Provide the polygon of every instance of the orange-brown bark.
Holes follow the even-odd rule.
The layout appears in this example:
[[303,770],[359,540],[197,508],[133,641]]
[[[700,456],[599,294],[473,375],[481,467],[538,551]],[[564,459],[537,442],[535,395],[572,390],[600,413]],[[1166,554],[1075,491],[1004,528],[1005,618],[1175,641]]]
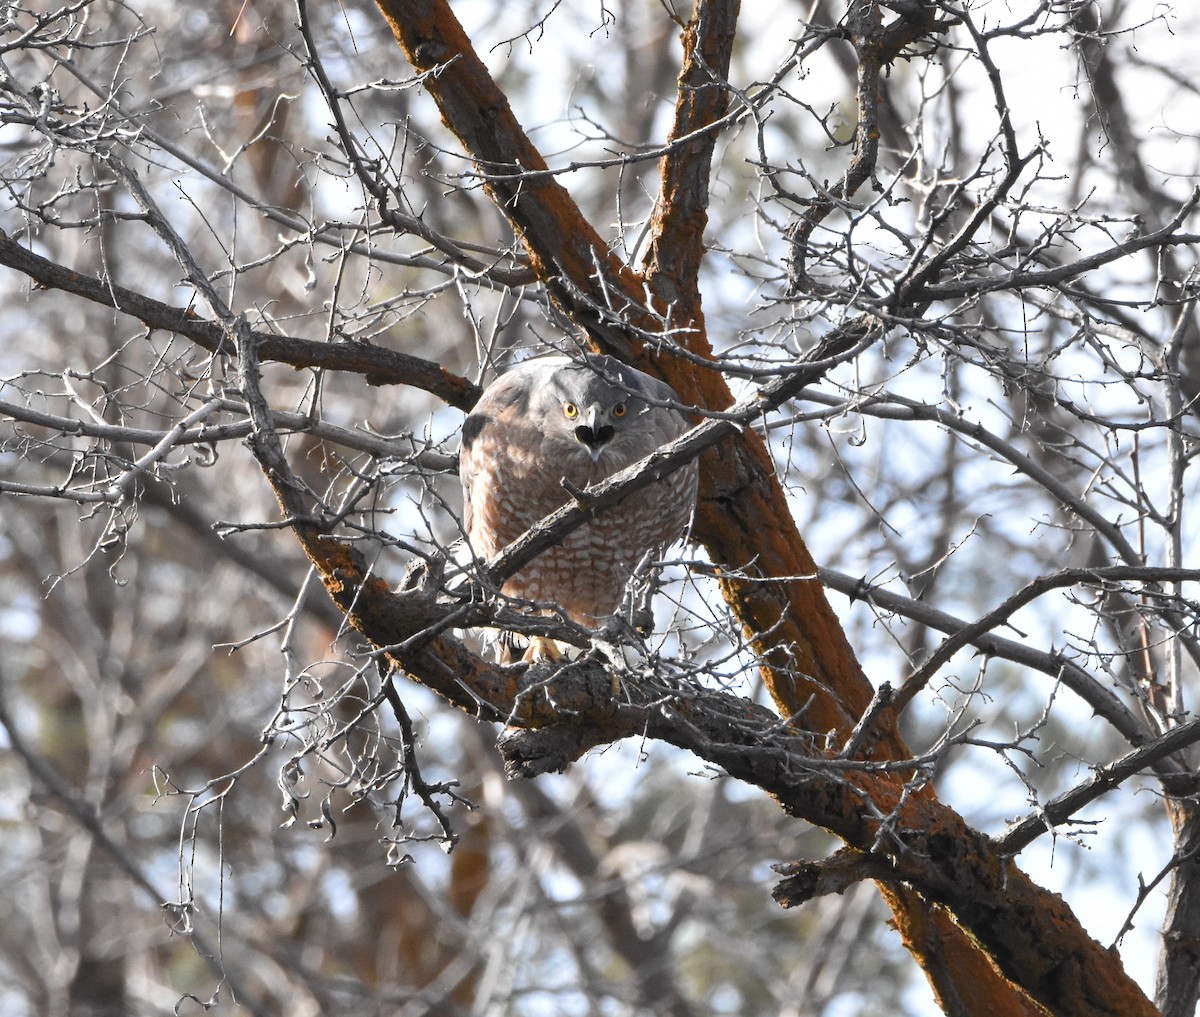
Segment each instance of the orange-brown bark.
[[918,960],[928,979],[940,1007],[948,1015],[1000,1017],[1045,1017],[1047,1011],[999,975],[986,953],[977,948],[945,910],[928,907],[912,889],[899,884],[879,883],[880,893],[893,912],[893,924],[906,946]]
[[[1063,900],[1037,886],[1010,860],[998,855],[990,841],[929,795],[911,794],[889,773],[849,770],[841,777],[797,779],[795,748],[808,742],[773,747],[761,734],[776,728],[774,716],[751,703],[718,693],[699,694],[664,711],[660,694],[648,688],[646,701],[615,701],[605,669],[594,663],[569,667],[556,674],[544,667],[526,676],[487,664],[450,638],[421,639],[421,632],[438,617],[427,614],[419,594],[395,595],[369,577],[357,550],[299,523],[302,544],[353,624],[377,645],[390,646],[395,664],[467,711],[529,729],[550,726],[550,766],[558,766],[595,744],[637,735],[662,740],[694,752],[775,796],[789,813],[825,828],[866,853],[901,840],[904,848],[887,851],[901,932],[922,960],[943,1001],[981,996],[983,987],[968,984],[982,969],[982,957],[965,970],[950,965],[977,940],[1001,971],[1053,1013],[1131,1017],[1153,1017],[1155,1010],[1111,956],[1085,934]],[[286,514],[299,516],[298,491],[277,470],[266,469]],[[971,935],[970,941],[955,933],[943,913],[925,914],[930,902],[945,906]]]
[[[664,330],[664,318],[645,304],[643,280],[614,256],[560,184],[547,173],[519,176],[520,168],[544,172],[545,162],[521,129],[508,102],[493,81],[446,3],[381,0],[379,5],[415,69],[429,74],[425,81],[447,125],[463,141],[485,179],[485,185],[524,243],[546,286],[567,312],[600,346],[669,381],[687,403],[721,411],[734,403],[725,379],[716,370],[699,370],[687,361],[647,351],[643,336]],[[791,715],[803,706],[805,727],[820,732],[847,730],[870,700],[871,692],[819,583],[802,577],[815,575],[815,564],[796,529],[762,439],[746,430],[736,442],[727,442],[706,458],[694,533],[714,557],[732,568],[720,579],[727,598],[764,663],[766,679],[781,712]],[[687,344],[696,351],[708,349],[702,331],[696,329],[698,290],[682,309],[693,328]],[[660,230],[685,218],[664,210],[657,216]],[[679,170],[679,179],[697,184],[695,173]],[[770,536],[770,547],[756,547],[756,537]],[[698,241],[691,262],[699,264]],[[613,308],[613,314],[600,314],[597,308]]]
[[740,0],[699,0],[683,35],[683,61],[678,81],[676,110],[668,149],[660,161],[660,192],[653,215],[642,273],[660,310],[678,318],[684,328],[677,340],[694,353],[710,352],[703,326],[699,273],[705,250],[704,231],[708,223],[709,174],[718,132],[715,127],[730,109],[726,84],[740,9]]
[[[727,77],[740,4],[735,0],[699,0],[683,39],[683,60],[669,150],[660,163],[661,190],[652,221],[643,273],[658,307],[686,325],[678,336],[692,354],[710,356],[698,283],[707,221],[708,178],[717,132],[711,128],[728,113]],[[738,476],[770,476],[770,465],[761,442],[749,442],[722,449],[706,461],[704,492],[695,529],[716,562],[765,561],[779,563],[774,575],[811,575],[815,568],[801,535],[790,526],[770,526],[765,541],[755,519],[792,519],[777,484],[759,484],[757,492],[734,499],[714,496]],[[942,909],[930,908],[914,891],[895,885],[879,884],[903,941],[924,971],[944,1012],[991,1013],[998,1017],[1022,1017],[1042,1010],[999,974],[991,962]],[[807,619],[806,637],[814,652],[809,673],[820,674],[832,663],[834,697],[849,716],[833,727],[841,739],[866,706],[870,691],[840,625],[833,617],[823,590],[816,583],[792,583],[786,604],[772,603],[769,590],[757,583],[725,590],[727,599],[741,604],[740,616],[749,635],[775,630],[769,623],[773,614]],[[805,710],[806,685],[780,679],[796,663],[786,659],[766,673],[773,697],[786,716],[803,712],[801,724],[834,720]],[[901,758],[906,752],[893,726],[888,732],[890,753]],[[758,652],[779,656],[777,638]],[[750,468],[726,461],[741,455],[753,459]],[[869,159],[860,138],[857,161],[865,166]],[[871,68],[876,71],[885,54],[873,53]],[[742,546],[739,538],[754,535],[753,548]],[[805,645],[793,636],[790,646]]]
[[[644,339],[654,335],[684,336],[693,349],[705,349],[698,294],[693,278],[680,285],[661,260],[671,233],[683,240],[685,257],[698,262],[703,243],[672,210],[671,200],[696,202],[706,184],[707,158],[665,167],[679,170],[676,197],[665,196],[648,276],[659,288],[647,307],[641,278],[613,255],[544,165],[444,0],[378,0],[400,44],[425,81],[448,127],[462,140],[497,203],[527,247],[533,264],[552,295],[597,344],[659,373],[699,407],[722,409],[733,402],[720,374],[680,359],[647,354]],[[961,952],[968,944],[942,916],[926,914],[924,900],[945,904],[1007,976],[1054,1013],[1152,1015],[1153,1008],[1112,957],[1087,936],[1061,899],[1040,889],[929,792],[907,795],[894,775],[858,773],[851,780],[795,783],[790,774],[757,773],[736,738],[726,755],[714,747],[719,726],[705,743],[707,757],[774,793],[791,812],[834,831],[861,850],[874,850],[882,815],[906,842],[906,849],[889,851],[898,880],[921,889],[890,894],[914,953]],[[716,560],[738,570],[721,578],[725,595],[755,645],[781,712],[803,710],[799,727],[844,735],[866,707],[872,691],[817,581],[814,563],[795,526],[763,442],[749,430],[721,446],[707,459],[695,533]],[[397,659],[460,706],[478,705],[533,725],[547,720],[530,699],[514,696],[513,680],[465,654],[452,640],[439,639]],[[380,589],[365,598],[346,563],[333,565],[334,547],[314,533],[302,541],[335,595],[373,641],[387,643],[392,611]],[[606,738],[622,736],[618,709],[597,699],[588,717]],[[906,759],[906,749],[890,723],[879,734],[876,753]],[[964,999],[958,971],[945,966],[951,988]],[[636,719],[653,738],[657,725],[650,714]],[[687,745],[677,730],[665,727],[657,735]],[[560,717],[569,714],[556,686],[553,701]],[[595,690],[587,685],[576,692],[586,700]]]

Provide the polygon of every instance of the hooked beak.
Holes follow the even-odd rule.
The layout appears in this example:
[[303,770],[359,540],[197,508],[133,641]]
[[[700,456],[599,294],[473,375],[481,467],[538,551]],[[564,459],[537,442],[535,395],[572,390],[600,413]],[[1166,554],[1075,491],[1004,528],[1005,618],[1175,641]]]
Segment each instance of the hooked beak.
[[615,430],[610,424],[601,424],[601,407],[597,404],[593,404],[584,411],[582,421],[574,428],[574,434],[577,441],[584,446],[593,462],[598,461],[605,446],[615,434]]

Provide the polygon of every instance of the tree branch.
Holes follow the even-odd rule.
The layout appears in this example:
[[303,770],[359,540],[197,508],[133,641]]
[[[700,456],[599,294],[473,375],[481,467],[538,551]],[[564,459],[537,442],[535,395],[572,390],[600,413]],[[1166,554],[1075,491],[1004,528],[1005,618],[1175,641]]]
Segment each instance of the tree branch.
[[[370,384],[397,384],[420,388],[467,412],[479,398],[479,387],[445,370],[441,365],[383,347],[355,341],[331,343],[279,336],[273,333],[252,330],[261,360],[282,363],[298,368],[331,370],[361,375]],[[192,309],[169,305],[99,277],[76,272],[31,252],[0,230],[0,264],[25,274],[42,289],[58,289],[130,315],[148,327],[182,335],[213,354],[233,355],[220,324],[197,315]]]
[[[1038,650],[988,631],[975,633],[969,642],[980,651],[1030,667],[1066,685],[1135,747],[1143,745],[1155,739],[1155,732],[1129,709],[1116,695],[1077,664],[1062,655]],[[882,587],[831,569],[819,568],[818,574],[823,583],[853,599],[861,599],[886,611],[893,612],[952,636],[971,627],[965,622],[921,601],[899,595]],[[1161,761],[1167,773],[1179,773],[1179,763],[1168,760]]]
[[[1200,720],[1194,720],[1173,728],[1153,741],[1104,766],[1095,768],[1091,777],[1048,802],[1032,815],[1008,827],[1004,833],[994,839],[996,848],[1002,855],[1016,855],[1041,835],[1067,823],[1073,815],[1112,790],[1134,775],[1156,767],[1159,762],[1200,741]],[[1182,779],[1166,780],[1167,789],[1177,786],[1181,793],[1190,794],[1194,792],[1195,776],[1189,775]]]
[[704,129],[720,121],[729,110],[728,76],[741,0],[697,0],[683,36],[683,63],[679,77],[674,121],[668,142],[691,137],[685,145],[672,144],[660,162],[660,191],[651,220],[650,237],[642,269],[657,306],[670,319],[684,327],[679,339],[692,352],[711,357],[711,350],[705,337],[698,280],[703,257],[712,158],[718,134]]

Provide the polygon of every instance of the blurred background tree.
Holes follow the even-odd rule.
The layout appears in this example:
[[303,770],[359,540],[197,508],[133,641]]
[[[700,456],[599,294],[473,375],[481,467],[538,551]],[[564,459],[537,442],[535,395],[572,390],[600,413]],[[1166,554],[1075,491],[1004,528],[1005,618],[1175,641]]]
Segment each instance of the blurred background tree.
[[[441,4],[343,4],[80,2],[4,5],[0,20],[0,766],[1,772],[0,1013],[723,1014],[1135,1013],[1123,1003],[1060,995],[1018,955],[1019,924],[1001,912],[987,952],[1015,989],[981,1010],[945,925],[921,938],[923,916],[979,921],[922,867],[929,848],[871,789],[932,793],[1054,893],[1166,1015],[1195,1011],[1199,936],[1191,711],[1198,673],[1193,456],[1200,348],[1196,314],[1196,12],[1106,2],[720,3],[455,3],[469,48],[455,55]],[[466,617],[456,576],[412,564],[461,558],[454,458],[463,413],[495,370],[547,347],[577,351],[585,341],[669,377],[712,434],[695,537],[660,568],[656,635],[607,668],[632,707],[668,703],[640,728],[598,712],[566,773],[508,781],[498,718],[534,734],[555,724],[513,712],[506,673],[473,656],[448,692],[429,662],[456,650],[443,630]],[[762,438],[774,472],[740,477],[750,489],[778,485],[846,634],[845,647],[791,600],[816,587],[771,555],[803,551],[781,517],[747,521],[727,472]],[[340,581],[319,548],[354,547],[389,588],[439,583],[436,618],[390,641],[373,604],[331,600],[322,587]],[[728,757],[687,740],[678,712],[693,698],[711,711],[741,699],[789,716],[776,730],[732,720]],[[818,858],[814,879],[836,880],[839,840],[856,848],[851,872],[787,911],[771,901],[772,863]],[[261,466],[274,434],[317,535],[302,552]],[[858,796],[865,838],[804,795]],[[750,774],[757,752],[791,754],[795,786]],[[1089,778],[1137,748],[1143,752],[1091,794]],[[551,169],[503,158],[529,139]],[[233,342],[250,337],[262,366],[260,380]]]

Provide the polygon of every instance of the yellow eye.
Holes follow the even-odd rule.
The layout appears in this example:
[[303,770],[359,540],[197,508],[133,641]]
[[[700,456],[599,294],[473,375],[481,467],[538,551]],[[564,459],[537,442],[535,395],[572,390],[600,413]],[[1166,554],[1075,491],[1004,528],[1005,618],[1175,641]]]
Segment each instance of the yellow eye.
[[569,402],[564,404],[563,411],[565,415],[568,419],[575,419],[579,414],[578,407],[573,403]]
[[627,407],[625,403],[617,403],[612,409],[612,415],[617,418],[620,418],[625,416],[627,412]]

